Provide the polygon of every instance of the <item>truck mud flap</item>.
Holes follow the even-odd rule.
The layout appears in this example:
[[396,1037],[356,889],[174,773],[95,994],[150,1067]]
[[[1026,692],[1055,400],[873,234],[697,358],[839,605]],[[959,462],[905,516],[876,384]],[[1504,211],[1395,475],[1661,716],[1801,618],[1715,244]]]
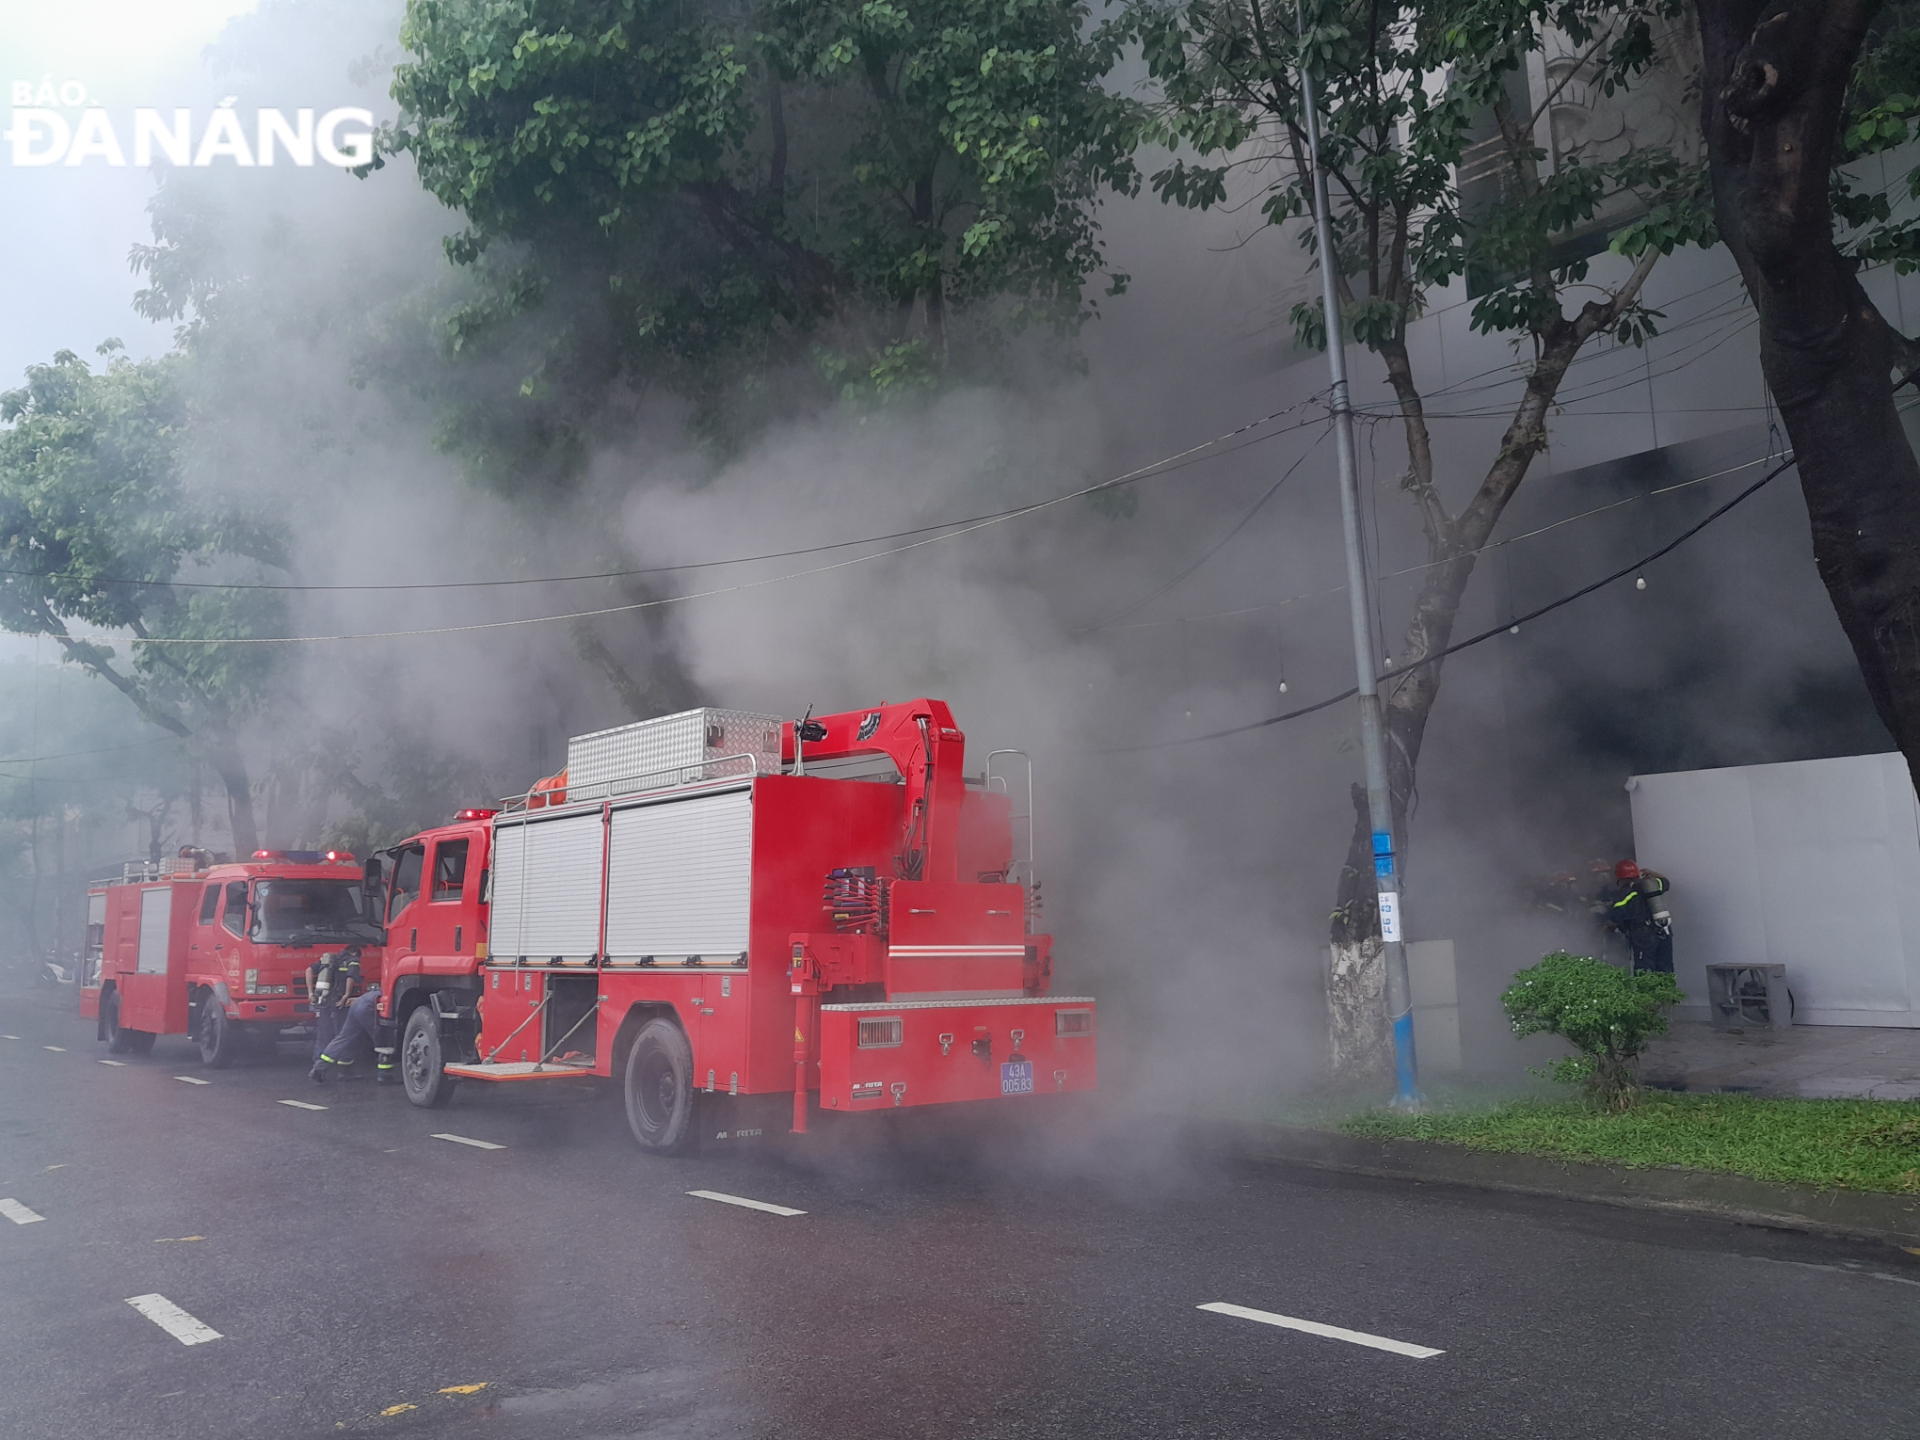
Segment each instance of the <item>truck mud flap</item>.
[[823,1111],[860,1111],[997,1099],[1013,1104],[1032,1095],[1093,1090],[1097,1084],[1096,1002],[1088,997],[1049,997],[828,1004],[820,1006],[820,1106]]

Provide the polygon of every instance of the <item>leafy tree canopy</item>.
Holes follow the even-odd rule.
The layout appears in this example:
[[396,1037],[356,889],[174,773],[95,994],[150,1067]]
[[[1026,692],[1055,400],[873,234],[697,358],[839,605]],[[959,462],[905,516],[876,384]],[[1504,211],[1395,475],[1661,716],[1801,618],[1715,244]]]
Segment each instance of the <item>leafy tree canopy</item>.
[[1869,183],[1879,177],[1859,162],[1900,150],[1920,134],[1920,0],[1900,0],[1882,6],[1856,61],[1840,121],[1840,139],[1832,185],[1832,209],[1844,232],[1843,250],[1863,262],[1892,262],[1901,275],[1920,269],[1920,213],[1909,203],[1920,197],[1920,164],[1907,167],[1897,189]]
[[[182,480],[182,451],[189,418],[176,356],[137,363],[118,357],[97,373],[71,351],[60,351],[50,363],[29,368],[26,385],[0,398],[0,627],[54,637],[68,656],[121,691],[145,718],[175,735],[196,737],[243,810],[248,784],[231,735],[234,722],[264,701],[276,659],[271,646],[160,643],[175,637],[241,638],[271,632],[283,622],[269,591],[179,588],[183,572],[234,579],[237,566],[285,565],[284,541],[274,522],[246,505],[190,493]],[[133,637],[131,665],[118,663],[114,646],[88,637],[100,631],[126,631]]]
[[[403,112],[385,147],[410,154],[426,187],[469,222],[447,245],[452,258],[487,275],[483,297],[454,314],[448,335],[454,351],[509,358],[521,405],[506,423],[544,422],[547,446],[577,432],[612,380],[694,396],[714,424],[723,401],[804,369],[812,386],[863,396],[982,368],[1007,329],[1039,323],[1067,333],[1087,312],[1082,288],[1102,263],[1093,212],[1104,189],[1131,191],[1138,108],[1101,85],[1118,52],[1118,30],[1090,24],[1086,5],[1055,0],[944,0],[905,7],[887,0],[767,0],[731,5],[634,0],[410,0],[394,90]],[[470,418],[481,441],[500,422],[477,405]]]
[[[1313,0],[1302,9],[1263,0],[1139,0],[1130,11],[1151,71],[1165,92],[1154,133],[1166,143],[1193,149],[1151,177],[1154,190],[1174,203],[1204,208],[1224,201],[1235,169],[1260,166],[1266,217],[1276,224],[1312,214],[1312,190],[1297,73],[1303,60],[1321,86],[1322,157],[1328,169],[1344,318],[1356,339],[1374,349],[1400,341],[1428,291],[1464,276],[1475,279],[1474,328],[1546,334],[1564,323],[1561,292],[1588,279],[1592,250],[1567,239],[1619,215],[1610,246],[1629,256],[1712,240],[1699,164],[1662,147],[1631,148],[1609,157],[1572,151],[1550,159],[1538,145],[1525,68],[1552,41],[1580,57],[1567,77],[1602,95],[1637,83],[1659,59],[1659,36],[1681,9],[1673,0],[1447,0],[1438,4]],[[1628,304],[1610,322],[1624,340],[1651,334],[1651,313]],[[1294,319],[1304,344],[1323,344],[1323,319],[1316,304],[1296,307]]]

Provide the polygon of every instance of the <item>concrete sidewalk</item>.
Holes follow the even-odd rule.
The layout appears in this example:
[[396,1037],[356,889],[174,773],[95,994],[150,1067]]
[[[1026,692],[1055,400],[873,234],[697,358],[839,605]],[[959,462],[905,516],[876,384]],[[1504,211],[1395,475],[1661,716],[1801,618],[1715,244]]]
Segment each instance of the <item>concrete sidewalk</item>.
[[1643,1058],[1641,1072],[1646,1083],[1660,1088],[1702,1092],[1731,1092],[1816,1098],[1920,1099],[1920,1029],[1873,1028],[1844,1026],[1797,1026],[1780,1033],[1753,1027],[1742,1033],[1716,1031],[1706,1022],[1675,1022],[1671,1033],[1654,1041]]

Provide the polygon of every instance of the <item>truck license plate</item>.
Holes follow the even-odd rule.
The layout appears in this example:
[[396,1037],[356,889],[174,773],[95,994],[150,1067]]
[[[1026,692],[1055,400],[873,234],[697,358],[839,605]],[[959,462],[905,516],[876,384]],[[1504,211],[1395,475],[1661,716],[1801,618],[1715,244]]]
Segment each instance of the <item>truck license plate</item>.
[[1033,1064],[1031,1060],[1008,1061],[1002,1064],[1002,1095],[1031,1094],[1034,1090]]

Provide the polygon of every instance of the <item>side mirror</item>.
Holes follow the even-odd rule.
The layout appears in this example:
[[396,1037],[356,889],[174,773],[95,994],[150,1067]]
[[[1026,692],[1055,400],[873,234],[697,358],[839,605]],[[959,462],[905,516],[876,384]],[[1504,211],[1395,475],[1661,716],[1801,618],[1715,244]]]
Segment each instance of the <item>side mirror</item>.
[[386,857],[381,853],[368,858],[363,867],[362,891],[365,917],[373,924],[380,925],[384,921],[385,871]]

